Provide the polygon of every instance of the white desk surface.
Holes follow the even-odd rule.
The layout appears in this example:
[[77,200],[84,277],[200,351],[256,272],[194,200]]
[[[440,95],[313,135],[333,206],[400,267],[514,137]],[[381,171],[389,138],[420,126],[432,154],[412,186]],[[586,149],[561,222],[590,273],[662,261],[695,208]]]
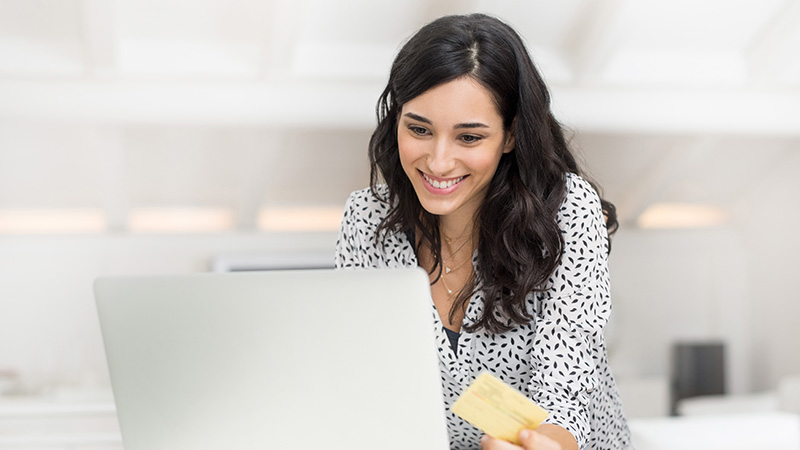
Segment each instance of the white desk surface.
[[634,444],[638,450],[712,450],[716,449],[723,450],[800,450],[800,415],[796,414],[776,412],[761,412],[763,413],[745,414],[711,415],[637,419],[629,421]]

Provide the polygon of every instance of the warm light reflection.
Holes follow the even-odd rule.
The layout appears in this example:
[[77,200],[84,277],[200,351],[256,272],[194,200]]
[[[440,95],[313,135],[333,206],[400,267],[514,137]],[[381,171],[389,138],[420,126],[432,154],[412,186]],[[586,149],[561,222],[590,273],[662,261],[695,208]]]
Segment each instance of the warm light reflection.
[[175,208],[137,208],[132,210],[128,217],[128,230],[135,233],[199,233],[231,231],[235,225],[234,213],[230,210],[222,208],[205,208],[177,207]]
[[59,234],[94,233],[105,232],[107,225],[105,214],[100,210],[87,208],[79,209],[0,210],[0,234]]
[[674,229],[707,228],[723,225],[729,220],[729,214],[725,209],[710,205],[675,203],[656,203],[647,208],[638,218],[637,223],[642,229]]
[[339,229],[341,222],[343,211],[341,206],[333,207],[309,207],[277,208],[264,208],[260,210],[258,217],[258,228],[265,231],[335,231]]

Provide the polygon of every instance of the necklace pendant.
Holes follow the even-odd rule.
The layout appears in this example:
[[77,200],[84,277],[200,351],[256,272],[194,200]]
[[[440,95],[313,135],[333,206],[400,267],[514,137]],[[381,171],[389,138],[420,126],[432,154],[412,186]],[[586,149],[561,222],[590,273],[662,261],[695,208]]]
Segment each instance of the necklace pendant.
[[445,273],[449,273],[448,274],[450,273],[452,269],[448,267],[445,267]]
[[448,290],[448,294],[452,295],[453,294],[452,290],[448,289],[447,292]]

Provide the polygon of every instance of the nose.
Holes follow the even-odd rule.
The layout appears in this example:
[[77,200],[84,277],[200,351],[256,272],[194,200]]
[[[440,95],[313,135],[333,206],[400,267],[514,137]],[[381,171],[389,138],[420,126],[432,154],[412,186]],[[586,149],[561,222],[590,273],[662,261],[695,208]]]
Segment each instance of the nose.
[[442,138],[438,138],[433,142],[433,146],[428,155],[428,159],[427,164],[433,175],[442,177],[446,177],[455,168],[455,162],[449,142]]

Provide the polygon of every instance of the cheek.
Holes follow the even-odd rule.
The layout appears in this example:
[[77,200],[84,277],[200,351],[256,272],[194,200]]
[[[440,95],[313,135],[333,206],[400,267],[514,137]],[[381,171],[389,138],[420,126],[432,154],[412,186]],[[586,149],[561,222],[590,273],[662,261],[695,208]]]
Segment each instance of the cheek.
[[418,143],[414,139],[410,139],[406,136],[398,136],[398,145],[399,157],[402,165],[406,172],[413,169],[409,166],[420,157],[420,151]]
[[503,153],[499,151],[497,152],[486,152],[475,156],[472,160],[472,164],[473,170],[483,172],[487,175],[491,175],[495,172]]

